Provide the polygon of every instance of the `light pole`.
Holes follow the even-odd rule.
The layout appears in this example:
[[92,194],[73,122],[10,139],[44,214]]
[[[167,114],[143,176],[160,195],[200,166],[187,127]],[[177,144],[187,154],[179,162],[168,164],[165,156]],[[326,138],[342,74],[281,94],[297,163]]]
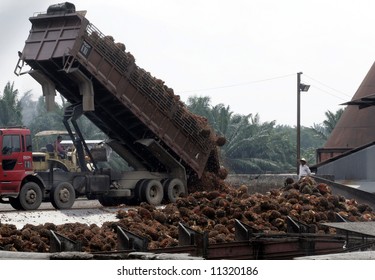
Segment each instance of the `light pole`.
[[302,83],[301,82],[301,75],[303,74],[302,72],[298,72],[297,75],[297,148],[296,146],[297,152],[297,176],[299,173],[299,169],[300,149],[300,95],[301,91],[306,92],[309,90],[310,86],[311,85],[306,85]]

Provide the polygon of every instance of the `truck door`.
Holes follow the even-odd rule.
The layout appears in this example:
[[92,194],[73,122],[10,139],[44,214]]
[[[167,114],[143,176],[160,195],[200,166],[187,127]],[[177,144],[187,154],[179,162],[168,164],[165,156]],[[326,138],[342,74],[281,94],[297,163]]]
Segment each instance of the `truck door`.
[[17,134],[2,135],[1,147],[0,182],[0,193],[11,193],[18,192],[20,184],[25,175],[25,168],[29,170],[28,165],[30,165],[31,170],[31,164],[27,163],[25,167],[25,160],[31,162],[32,158],[31,152],[22,152],[26,149],[24,136]]

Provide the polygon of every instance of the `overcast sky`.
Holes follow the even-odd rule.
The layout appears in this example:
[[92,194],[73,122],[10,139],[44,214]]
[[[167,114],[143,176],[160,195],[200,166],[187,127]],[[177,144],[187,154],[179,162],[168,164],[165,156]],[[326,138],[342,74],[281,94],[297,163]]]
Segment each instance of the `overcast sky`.
[[[371,0],[209,0],[105,0],[78,0],[72,1],[78,10],[87,10],[87,19],[106,35],[112,35],[116,41],[124,43],[129,51],[135,56],[137,65],[148,71],[154,76],[161,79],[186,101],[189,96],[210,96],[212,106],[221,103],[230,106],[231,111],[240,114],[259,114],[261,122],[274,121],[278,124],[296,125],[297,105],[297,73],[302,72],[302,82],[311,85],[310,90],[301,94],[301,124],[305,126],[322,123],[328,110],[333,112],[344,107],[340,104],[350,100],[374,62],[375,54],[375,1]],[[8,80],[22,93],[30,89],[36,98],[41,95],[41,86],[28,75],[18,77],[13,73],[18,59],[17,51],[22,51],[31,26],[28,19],[36,12],[45,12],[49,5],[64,2],[39,0],[27,1],[1,0],[0,19],[0,35],[2,39],[0,75],[0,94]]]

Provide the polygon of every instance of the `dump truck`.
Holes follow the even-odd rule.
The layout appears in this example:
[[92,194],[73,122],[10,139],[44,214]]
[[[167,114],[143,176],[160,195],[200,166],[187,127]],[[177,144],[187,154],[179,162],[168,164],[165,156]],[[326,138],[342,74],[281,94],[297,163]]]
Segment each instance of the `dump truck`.
[[[85,16],[86,11],[76,11],[74,4],[67,2],[49,6],[46,12],[36,14],[29,18],[32,25],[23,50],[18,52],[19,58],[14,71],[17,76],[30,75],[41,85],[46,102],[47,110],[53,110],[55,96],[58,91],[71,105],[65,109],[63,122],[77,149],[80,172],[67,172],[55,171],[52,163],[48,171],[35,171],[26,168],[15,177],[6,179],[11,170],[0,169],[0,202],[10,202],[15,209],[37,209],[42,201],[50,201],[57,209],[70,208],[77,197],[84,196],[90,199],[98,199],[102,205],[108,206],[122,203],[147,202],[151,204],[159,204],[163,201],[175,201],[179,196],[188,192],[189,186],[198,183],[204,172],[218,173],[220,169],[219,156],[219,147],[223,142],[209,125],[206,119],[191,113],[170,87],[136,64],[134,56],[127,51],[123,43],[115,42],[111,36],[102,34]],[[121,172],[98,166],[87,147],[77,121],[83,114],[91,121],[110,139],[106,143],[115,152],[126,161],[131,169]],[[13,157],[15,162],[24,155],[31,156],[26,147],[16,152],[12,150],[9,154],[2,155],[2,160]],[[29,140],[30,131],[24,128],[12,132],[4,129],[4,133],[13,133],[21,143],[24,133]],[[93,165],[91,171],[85,167],[84,154],[89,156]],[[26,165],[15,163],[18,169]]]

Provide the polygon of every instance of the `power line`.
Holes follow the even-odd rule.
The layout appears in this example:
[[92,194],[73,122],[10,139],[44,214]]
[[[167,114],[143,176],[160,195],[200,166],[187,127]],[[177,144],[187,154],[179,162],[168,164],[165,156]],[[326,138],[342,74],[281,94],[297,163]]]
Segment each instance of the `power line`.
[[[344,95],[350,98],[350,97],[352,97],[347,94],[330,86],[308,75],[304,74],[304,76],[308,77],[310,79],[315,81],[316,82],[317,82],[322,85],[334,91]],[[323,89],[322,91],[324,91]]]
[[226,88],[237,87],[252,84],[270,81],[273,80],[280,79],[292,76],[292,75],[294,76],[296,74],[288,74],[286,75],[278,76],[270,78],[252,81],[242,83],[238,83],[230,85],[226,85],[214,87],[197,89],[193,90],[181,91],[177,93],[185,93],[194,92],[207,91]]
[[[289,74],[263,79],[246,82],[233,84],[229,85],[224,85],[220,86],[212,87],[197,89],[193,90],[179,91],[178,94],[184,93],[197,92],[216,90],[219,89],[236,87],[265,82],[288,77],[293,76],[295,76],[295,73],[291,74]],[[333,91],[337,92],[350,98],[350,96],[349,95],[330,86],[308,75],[304,74],[304,76],[328,88]],[[348,99],[345,99],[340,96],[334,94],[320,87],[313,84],[312,86],[318,90],[319,90],[325,93],[341,100],[345,101]]]
[[347,101],[347,99],[345,99],[337,95],[331,93],[321,88],[316,86],[317,85],[313,85],[311,86],[315,89],[317,89],[325,93],[327,93],[327,94],[339,99],[344,100],[342,101]]

